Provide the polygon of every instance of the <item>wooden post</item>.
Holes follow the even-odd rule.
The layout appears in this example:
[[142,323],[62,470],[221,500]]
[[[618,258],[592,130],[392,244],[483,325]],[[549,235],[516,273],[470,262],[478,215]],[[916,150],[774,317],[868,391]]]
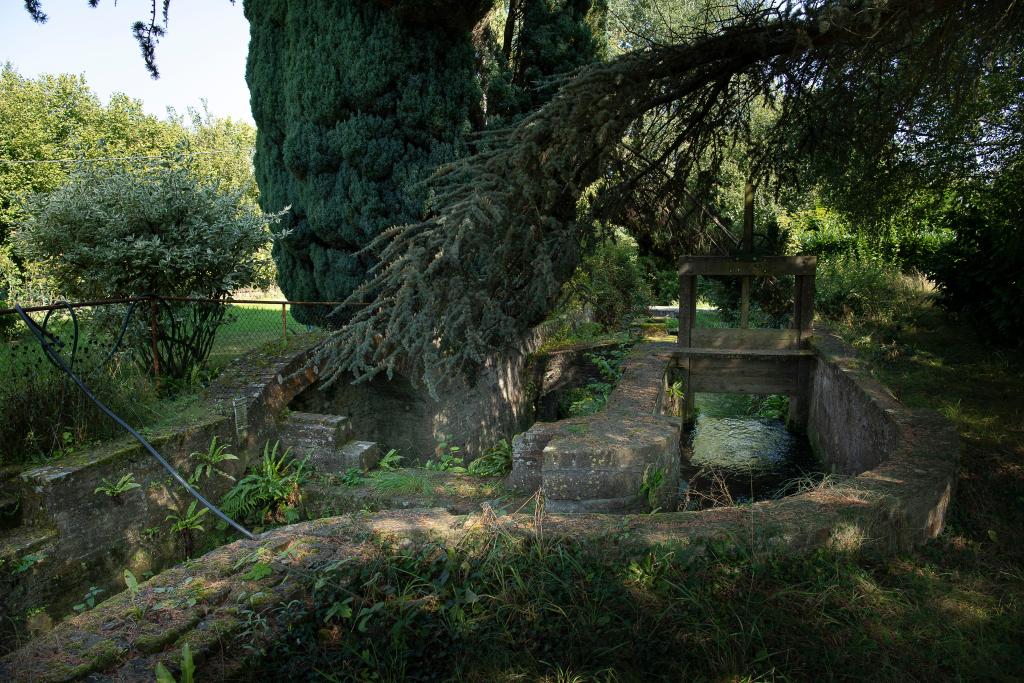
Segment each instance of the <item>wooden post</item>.
[[[752,181],[748,179],[745,185],[744,200],[744,222],[742,248],[744,255],[751,256],[753,252],[754,195],[754,187]],[[741,281],[741,296],[740,327],[746,329],[749,325],[750,289],[752,279],[748,276],[744,276]]]
[[815,289],[815,275],[801,275],[796,278],[795,306],[796,310],[795,326],[800,332],[800,340],[802,341],[811,336],[813,327]]
[[[692,344],[692,332],[696,319],[697,277],[692,275],[680,274],[679,310],[679,329],[677,347],[681,349],[689,349]],[[684,397],[682,409],[682,423],[685,428],[693,422],[694,414],[694,393],[691,389],[690,364],[689,358],[685,357],[681,362],[682,379],[684,390]]]
[[[813,270],[811,275],[797,275],[795,279],[793,326],[798,332],[798,348],[804,348],[806,341],[813,333],[814,300],[815,294],[815,275]],[[809,416],[809,405],[811,389],[811,372],[813,360],[808,358],[801,358],[798,365],[797,376],[797,393],[791,396],[787,418],[787,426],[791,431],[805,432]]]
[[287,347],[287,312],[286,308],[287,304],[283,303],[282,302],[281,309],[283,344]]
[[158,338],[159,332],[157,302],[155,297],[150,299],[150,337],[152,360],[152,370],[156,384],[159,386],[159,382],[160,370],[158,354]]

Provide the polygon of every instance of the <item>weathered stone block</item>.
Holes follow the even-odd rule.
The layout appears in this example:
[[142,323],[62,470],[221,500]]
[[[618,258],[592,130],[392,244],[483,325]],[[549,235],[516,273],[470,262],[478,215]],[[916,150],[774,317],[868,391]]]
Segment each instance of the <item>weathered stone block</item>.
[[362,470],[370,470],[377,466],[381,456],[380,449],[376,442],[352,441],[337,449],[314,449],[309,454],[309,462],[317,471],[327,474],[342,474],[353,467]]
[[624,363],[622,378],[610,397],[605,410],[594,416],[536,425],[513,442],[513,470],[509,480],[511,485],[521,490],[531,490],[542,486],[548,510],[566,512],[589,512],[624,510],[648,501],[641,494],[645,473],[659,471],[662,484],[654,500],[659,506],[672,507],[679,474],[679,418],[665,415],[666,372],[672,345],[654,343],[637,346]]

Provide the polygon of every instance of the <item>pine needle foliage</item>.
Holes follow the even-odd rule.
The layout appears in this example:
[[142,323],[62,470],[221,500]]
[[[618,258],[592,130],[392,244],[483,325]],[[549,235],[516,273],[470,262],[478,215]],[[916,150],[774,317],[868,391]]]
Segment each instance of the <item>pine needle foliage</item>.
[[[281,0],[247,0],[243,6],[252,30],[247,74],[258,131],[255,169],[263,206],[292,206],[286,225],[280,226],[290,234],[273,248],[281,288],[291,300],[342,301],[364,280],[375,259],[360,250],[386,228],[420,219],[428,190],[421,184],[438,166],[464,155],[473,111],[482,97],[475,73],[477,59],[471,29],[490,3],[403,3],[391,10],[375,0],[320,0],[298,3]],[[295,315],[303,322],[322,324],[331,308],[305,307]],[[439,19],[430,24],[417,21],[430,4]],[[458,4],[461,24],[443,10]]]
[[[371,279],[351,294],[350,302],[368,302],[336,336],[326,352],[335,378],[347,370],[362,378],[396,370],[423,379],[431,390],[455,375],[472,376],[492,353],[515,346],[527,330],[545,317],[585,251],[596,237],[594,225],[582,211],[566,217],[565,211],[601,178],[606,188],[590,200],[588,211],[599,216],[647,175],[671,169],[675,181],[699,198],[711,190],[727,148],[752,137],[750,111],[755,102],[772,101],[779,110],[774,125],[760,135],[763,147],[750,164],[754,173],[766,178],[775,154],[808,154],[816,148],[812,125],[802,128],[800,140],[775,136],[792,121],[815,114],[804,109],[818,85],[830,76],[844,74],[853,82],[859,62],[876,63],[882,53],[926,73],[947,50],[952,30],[971,34],[976,52],[995,55],[1007,47],[1009,27],[1020,27],[1024,9],[1018,3],[903,0],[868,2],[743,3],[725,20],[713,16],[674,43],[627,54],[583,68],[561,81],[553,99],[512,126],[489,132],[475,154],[443,167],[432,179],[432,212],[427,219],[385,230],[366,250],[380,260]],[[660,157],[640,166],[634,174],[608,181],[609,162],[629,133],[649,112],[666,111],[675,135]],[[901,104],[916,93],[911,87],[894,93],[870,78],[856,86],[873,89],[880,101],[875,117],[899,116]]]

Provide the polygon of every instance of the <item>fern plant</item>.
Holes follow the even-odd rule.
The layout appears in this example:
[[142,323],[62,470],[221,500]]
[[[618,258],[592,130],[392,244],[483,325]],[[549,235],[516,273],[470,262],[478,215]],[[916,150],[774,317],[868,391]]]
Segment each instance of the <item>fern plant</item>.
[[193,452],[190,456],[197,464],[188,481],[192,484],[197,484],[204,475],[208,479],[214,474],[222,476],[234,482],[235,478],[218,467],[224,462],[238,459],[236,456],[227,452],[228,444],[218,444],[218,437],[214,435],[207,452]]
[[204,528],[200,522],[205,515],[209,513],[209,509],[204,507],[197,510],[197,503],[194,499],[190,504],[185,513],[168,515],[165,519],[172,522],[171,529],[172,533],[177,533],[181,535],[185,556],[190,558],[193,553],[194,546],[193,531],[203,532]]
[[512,470],[512,448],[506,439],[502,439],[494,446],[488,449],[478,458],[469,463],[468,469],[469,473],[484,477],[494,477],[503,476]]
[[223,509],[228,515],[265,522],[280,518],[284,508],[299,502],[301,487],[308,477],[308,459],[296,460],[289,449],[278,455],[279,442],[268,443],[264,447],[262,459],[256,469],[240,480],[226,495],[223,501]]
[[392,471],[398,469],[403,458],[397,449],[390,449],[381,459],[378,464],[379,469],[383,471]]
[[109,497],[113,498],[117,497],[130,490],[140,488],[140,484],[134,481],[134,477],[132,473],[127,473],[115,482],[106,478],[102,479],[100,485],[94,490],[94,494],[103,494]]

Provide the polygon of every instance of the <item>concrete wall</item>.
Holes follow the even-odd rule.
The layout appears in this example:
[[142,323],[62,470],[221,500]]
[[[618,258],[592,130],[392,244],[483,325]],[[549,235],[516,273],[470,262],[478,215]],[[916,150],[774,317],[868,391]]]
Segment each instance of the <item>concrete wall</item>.
[[811,390],[808,404],[807,435],[816,454],[833,474],[857,475],[872,469],[890,457],[898,449],[900,436],[896,418],[903,406],[880,385],[865,373],[857,372],[858,362],[851,349],[825,330],[819,330],[811,342],[816,354],[811,373]]

